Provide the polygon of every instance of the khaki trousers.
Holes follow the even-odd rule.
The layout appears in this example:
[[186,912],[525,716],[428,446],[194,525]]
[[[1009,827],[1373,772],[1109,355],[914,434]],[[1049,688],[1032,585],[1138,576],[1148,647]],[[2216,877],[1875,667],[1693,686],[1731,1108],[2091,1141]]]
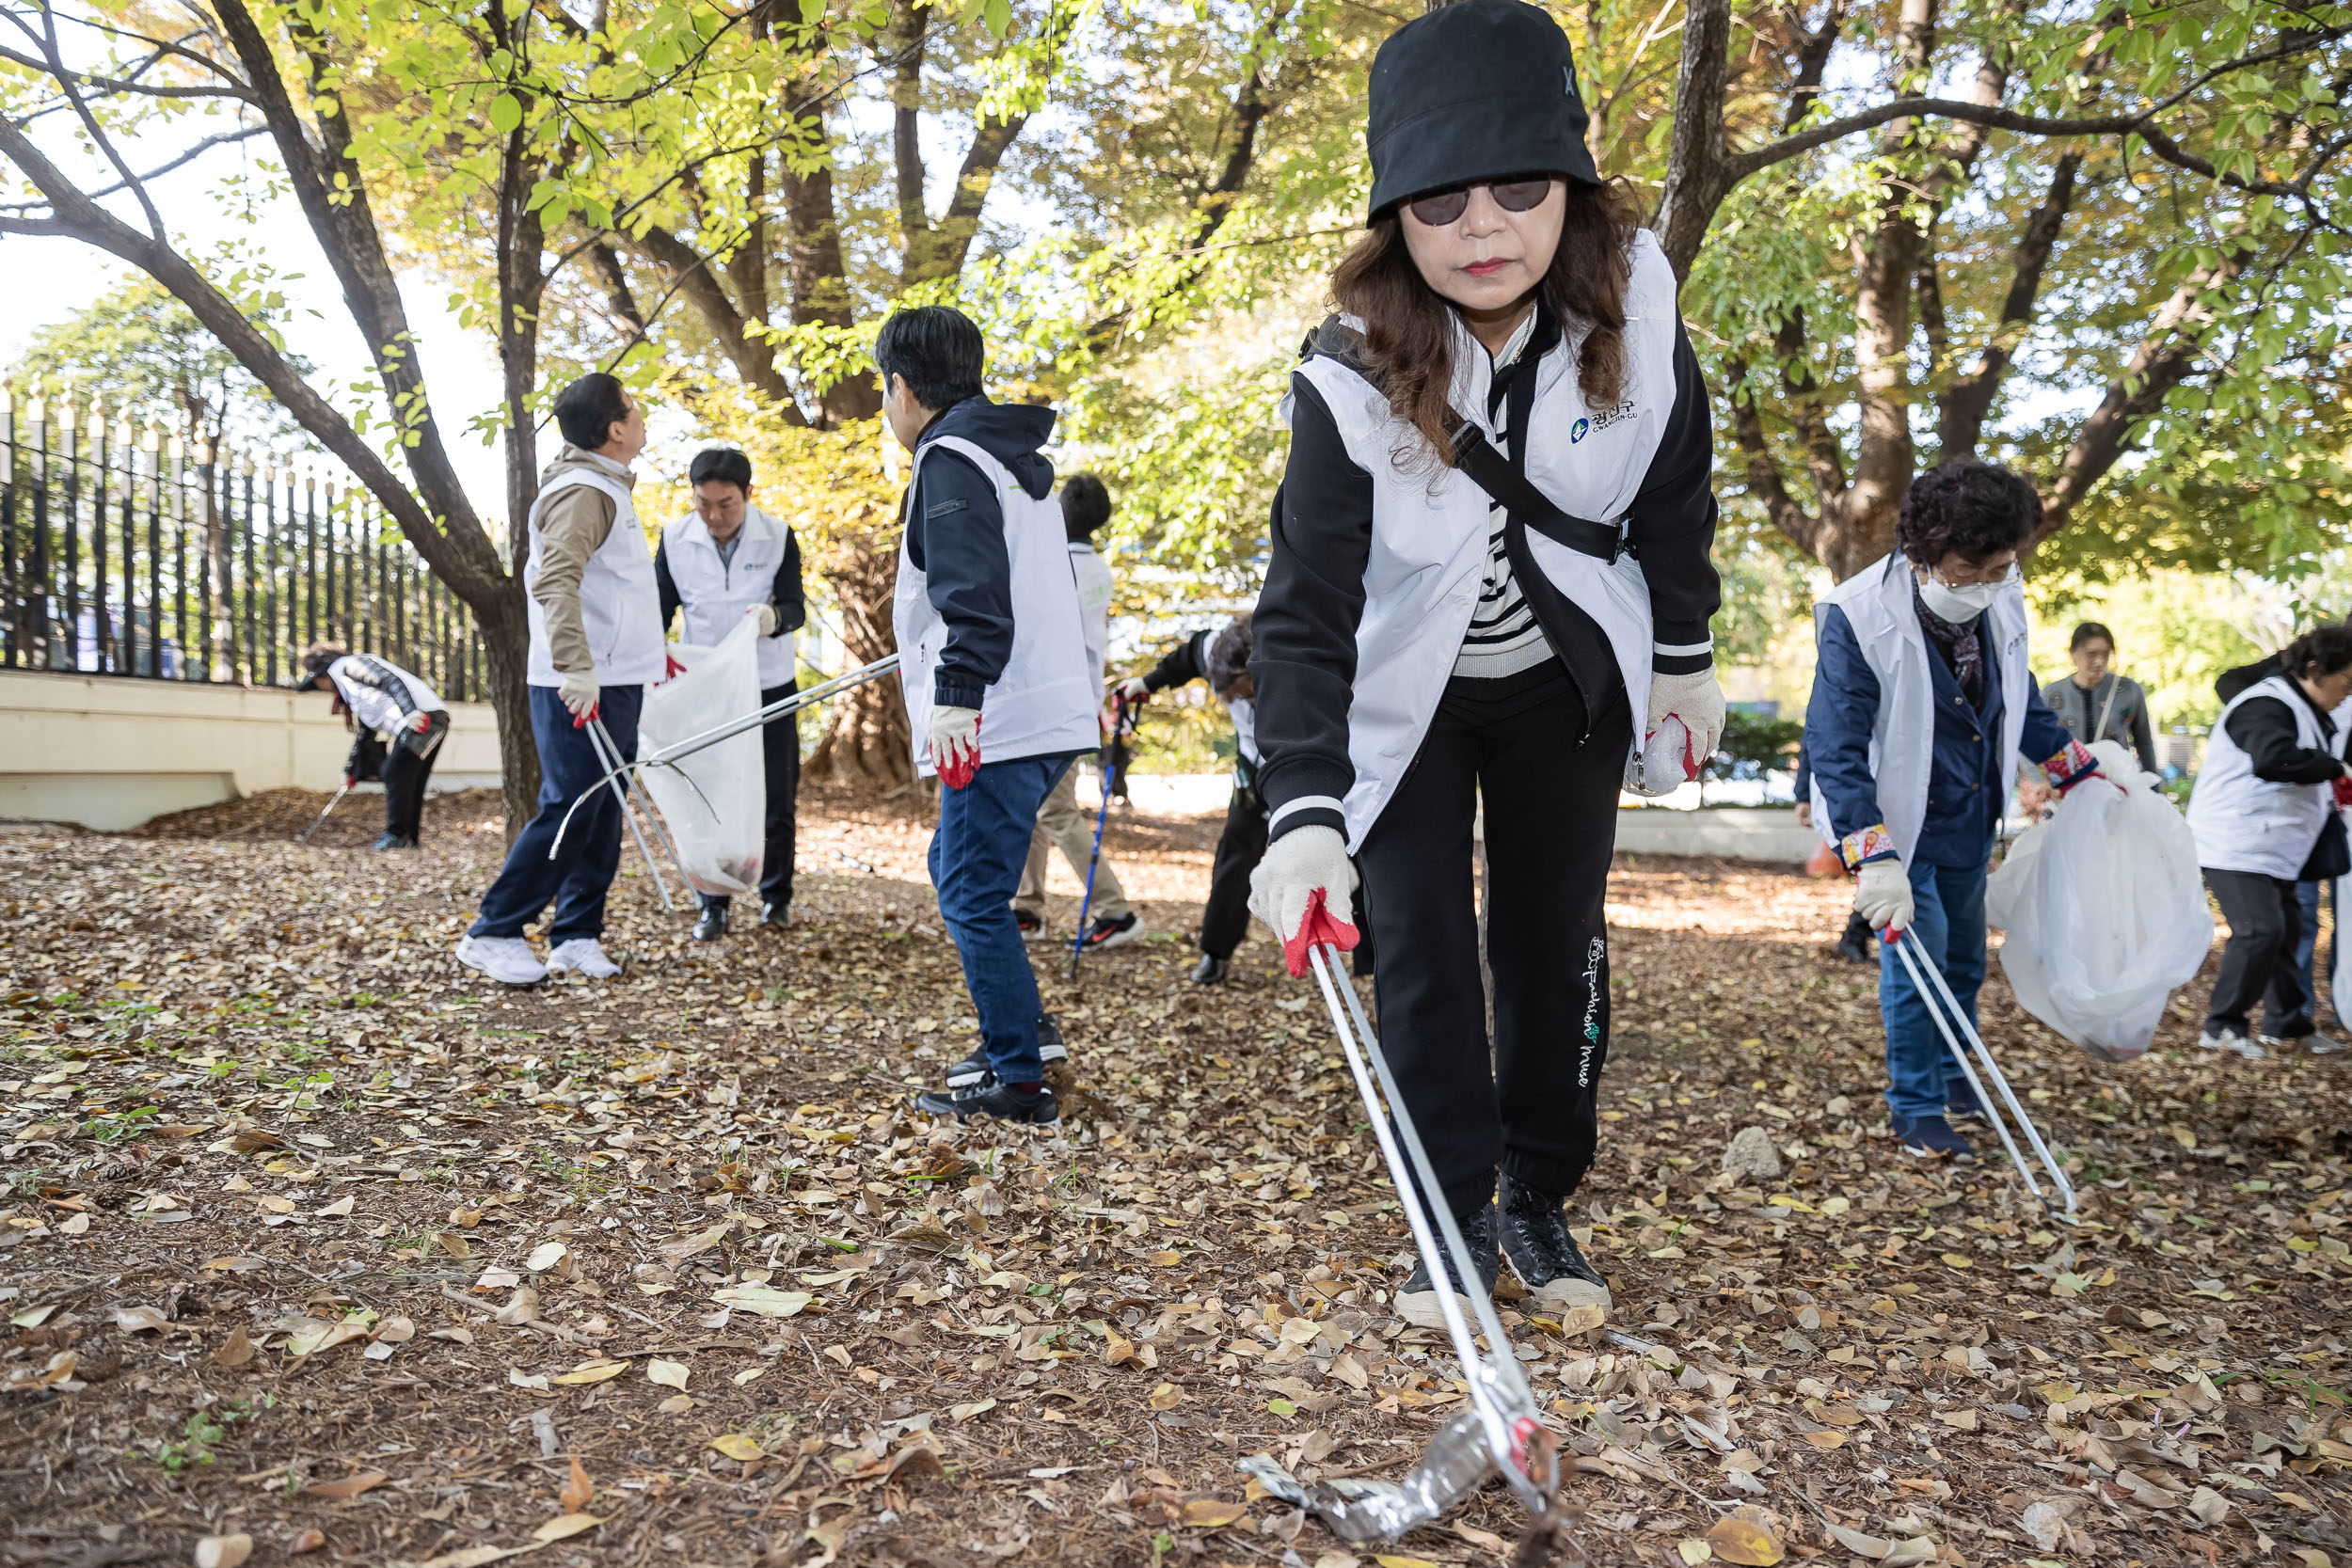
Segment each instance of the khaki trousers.
[[[1078,805],[1075,793],[1077,768],[1069,768],[1040,808],[1024,873],[1011,907],[1042,917],[1049,850],[1057,847],[1083,887],[1094,841],[1094,826]],[[1097,866],[1089,921],[1095,918],[1123,919],[1132,911],[1107,858]]]

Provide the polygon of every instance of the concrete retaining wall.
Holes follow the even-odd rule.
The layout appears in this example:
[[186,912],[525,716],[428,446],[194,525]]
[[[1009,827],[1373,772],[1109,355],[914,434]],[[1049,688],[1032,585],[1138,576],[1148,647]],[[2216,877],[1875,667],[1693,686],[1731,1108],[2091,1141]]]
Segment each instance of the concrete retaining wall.
[[[280,787],[336,788],[351,739],[323,693],[80,674],[0,671],[0,819],[69,822],[102,831],[122,831],[165,814]],[[452,705],[453,727],[436,766],[435,790],[497,784],[500,772],[495,717],[486,703]]]
[[1729,808],[1696,810],[1646,807],[1618,810],[1615,849],[1627,852],[1715,857],[1794,864],[1804,862],[1821,841],[1812,830],[1796,825],[1793,807]]

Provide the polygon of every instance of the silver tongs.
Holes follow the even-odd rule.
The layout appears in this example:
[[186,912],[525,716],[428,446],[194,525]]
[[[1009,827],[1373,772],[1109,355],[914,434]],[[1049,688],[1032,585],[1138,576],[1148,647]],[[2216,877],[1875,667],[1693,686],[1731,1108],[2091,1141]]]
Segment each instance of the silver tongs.
[[[1451,1281],[1479,1278],[1458,1227],[1445,1204],[1428,1205],[1422,1196],[1441,1191],[1411,1117],[1341,962],[1341,948],[1320,939],[1310,942],[1309,956],[1419,1253],[1437,1285],[1439,1306],[1467,1386],[1469,1405],[1437,1433],[1420,1462],[1400,1482],[1344,1479],[1303,1485],[1268,1456],[1253,1456],[1240,1465],[1274,1495],[1317,1513],[1343,1540],[1361,1544],[1388,1542],[1438,1518],[1493,1476],[1501,1475],[1541,1523],[1550,1517],[1560,1480],[1558,1441],[1544,1424],[1489,1298],[1475,1290],[1469,1296],[1489,1353],[1482,1354]],[[1318,908],[1308,918],[1319,936],[1329,929],[1327,915]],[[1462,1261],[1458,1272],[1443,1267],[1448,1256]]]

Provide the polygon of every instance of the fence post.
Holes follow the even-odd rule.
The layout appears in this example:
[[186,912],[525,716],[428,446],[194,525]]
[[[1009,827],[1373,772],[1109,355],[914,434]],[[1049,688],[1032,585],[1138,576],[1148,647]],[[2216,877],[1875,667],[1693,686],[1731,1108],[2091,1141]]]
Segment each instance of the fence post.
[[12,668],[18,664],[24,597],[17,553],[17,516],[18,488],[16,480],[15,407],[13,396],[7,386],[0,383],[0,604],[5,604],[6,615],[0,617],[0,664]]

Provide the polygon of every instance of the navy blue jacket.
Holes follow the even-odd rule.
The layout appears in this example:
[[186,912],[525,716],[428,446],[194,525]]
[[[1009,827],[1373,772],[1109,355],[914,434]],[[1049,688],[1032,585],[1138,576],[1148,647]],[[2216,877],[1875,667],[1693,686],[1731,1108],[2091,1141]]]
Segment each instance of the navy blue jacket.
[[961,436],[998,459],[1033,500],[1051,494],[1054,467],[1039,450],[1050,435],[1057,416],[1052,408],[1022,404],[995,404],[983,395],[963,400],[937,416],[916,443],[918,486],[906,510],[906,546],[912,564],[925,573],[928,597],[947,626],[947,638],[934,673],[933,704],[979,709],[986,687],[1001,678],[1015,639],[1009,559],[1001,499],[976,464],[952,450],[927,460],[923,451],[940,436]]
[[[1980,867],[1988,862],[2006,805],[2012,760],[1997,755],[2005,704],[1994,639],[1984,636],[1985,696],[1981,705],[1970,705],[1947,664],[1931,643],[1926,648],[1934,693],[1934,731],[1927,809],[1913,860],[1943,868]],[[1882,692],[1843,609],[1831,604],[1821,611],[1817,669],[1806,718],[1805,749],[1812,769],[1840,835],[1884,822],[1867,757]],[[2038,764],[2064,751],[2072,737],[2029,680],[2019,752]]]

